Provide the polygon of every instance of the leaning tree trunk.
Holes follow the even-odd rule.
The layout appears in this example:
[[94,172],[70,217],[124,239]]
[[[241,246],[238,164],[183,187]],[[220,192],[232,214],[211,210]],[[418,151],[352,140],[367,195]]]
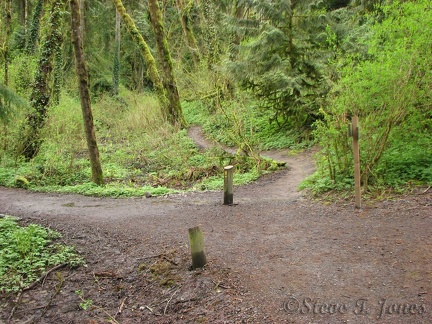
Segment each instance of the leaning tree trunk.
[[39,151],[42,141],[40,135],[40,131],[44,126],[47,115],[47,109],[49,104],[51,93],[49,84],[53,67],[53,58],[56,50],[62,42],[62,36],[60,32],[61,6],[62,0],[53,0],[48,23],[49,28],[48,35],[43,41],[41,48],[41,56],[40,56],[30,99],[30,103],[32,107],[32,111],[27,117],[27,131],[23,142],[24,144],[23,154],[27,161],[35,157]]
[[169,119],[169,102],[157,68],[155,59],[151,53],[150,49],[142,36],[138,30],[134,22],[127,12],[121,0],[113,0],[114,5],[124,20],[133,40],[139,48],[144,59],[148,67],[149,76],[155,88],[158,99],[162,109],[162,113],[165,119]]
[[91,106],[88,75],[87,73],[83,51],[81,31],[81,24],[79,6],[78,0],[70,0],[71,16],[71,36],[75,54],[76,64],[76,69],[78,77],[82,111],[86,136],[90,159],[92,175],[92,181],[100,186],[104,182],[98,147],[96,139],[95,130],[92,113]]
[[148,0],[149,10],[157,47],[160,60],[163,72],[163,85],[169,101],[168,113],[167,117],[169,122],[174,125],[178,125],[185,128],[186,124],[183,114],[176,82],[174,75],[174,71],[173,64],[169,48],[168,42],[165,35],[165,30],[162,17],[162,13],[156,0]]

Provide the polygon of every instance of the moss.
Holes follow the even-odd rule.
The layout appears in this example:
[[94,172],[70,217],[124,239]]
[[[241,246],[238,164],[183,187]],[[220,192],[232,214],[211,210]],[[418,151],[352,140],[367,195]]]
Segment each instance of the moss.
[[16,187],[21,188],[29,188],[27,187],[31,184],[30,183],[27,178],[26,178],[23,176],[17,176],[14,183]]

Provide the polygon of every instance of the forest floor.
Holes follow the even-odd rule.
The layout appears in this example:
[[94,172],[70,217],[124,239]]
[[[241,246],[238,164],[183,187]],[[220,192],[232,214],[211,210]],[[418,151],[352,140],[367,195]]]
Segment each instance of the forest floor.
[[[20,217],[22,223],[38,223],[61,232],[65,243],[74,245],[85,258],[88,265],[75,269],[62,268],[52,272],[42,283],[23,293],[17,305],[15,296],[2,296],[0,302],[0,322],[11,323],[306,323],[432,323],[432,194],[430,189],[420,188],[410,194],[383,201],[365,202],[362,209],[354,209],[352,201],[326,202],[314,200],[296,189],[301,180],[313,171],[312,152],[308,151],[294,156],[285,151],[262,153],[287,164],[287,169],[264,176],[252,184],[235,187],[233,206],[222,205],[222,192],[190,192],[160,197],[119,199],[87,197],[78,195],[38,193],[0,187],[0,213]],[[188,228],[200,225],[204,233],[208,264],[201,270],[190,270],[191,259],[188,244]],[[202,148],[210,145],[197,128],[191,128],[190,134]]]

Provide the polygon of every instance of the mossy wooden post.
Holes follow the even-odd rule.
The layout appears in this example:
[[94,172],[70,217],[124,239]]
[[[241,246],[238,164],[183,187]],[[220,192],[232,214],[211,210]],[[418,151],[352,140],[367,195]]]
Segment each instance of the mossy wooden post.
[[192,269],[201,268],[206,264],[206,257],[204,247],[204,237],[201,229],[200,226],[198,226],[193,228],[189,228],[189,237],[191,250],[192,260]]
[[224,167],[224,205],[232,205],[233,203],[233,168],[235,168],[231,165]]
[[355,193],[355,208],[361,208],[361,196],[360,167],[360,163],[359,140],[358,115],[354,115],[352,119],[352,130],[353,144],[354,166]]

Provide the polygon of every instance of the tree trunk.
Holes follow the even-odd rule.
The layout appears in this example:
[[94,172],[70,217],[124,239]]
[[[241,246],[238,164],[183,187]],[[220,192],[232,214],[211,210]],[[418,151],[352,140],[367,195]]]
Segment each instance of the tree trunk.
[[54,0],[52,4],[50,17],[48,22],[49,30],[48,36],[44,39],[40,50],[41,54],[39,61],[31,94],[30,101],[33,111],[27,117],[28,131],[24,140],[24,144],[23,155],[28,161],[36,156],[42,143],[39,132],[44,126],[47,115],[47,109],[49,104],[51,93],[49,82],[51,77],[51,73],[53,69],[53,59],[56,47],[60,47],[62,40],[62,36],[60,32],[61,6],[62,0]]
[[148,68],[149,76],[155,88],[156,94],[158,98],[159,102],[161,106],[162,113],[165,119],[169,119],[169,102],[158,71],[156,65],[156,61],[151,53],[150,49],[142,36],[138,30],[134,22],[127,12],[121,0],[112,0],[116,8],[124,20],[133,40],[139,48]]
[[9,71],[9,44],[11,32],[11,21],[12,17],[11,12],[11,0],[6,0],[5,7],[5,27],[6,35],[4,49],[4,82],[5,86],[8,86],[9,78],[8,69]]
[[85,0],[79,0],[79,4],[80,20],[80,36],[82,40],[82,42],[84,42],[86,35],[86,23],[84,18],[85,16]]
[[78,0],[70,0],[71,16],[71,36],[75,54],[76,64],[76,69],[78,77],[82,111],[87,142],[91,165],[92,177],[92,181],[101,186],[104,182],[98,147],[96,139],[95,130],[92,113],[91,106],[88,75],[86,68],[81,35],[81,23]]
[[207,65],[209,70],[213,70],[214,66],[218,61],[219,57],[219,41],[217,37],[216,13],[213,4],[210,0],[204,0],[202,5],[203,29],[204,39],[206,46],[207,61]]
[[26,52],[29,54],[34,54],[37,42],[39,37],[40,23],[43,11],[43,5],[44,1],[42,0],[37,0],[34,10],[31,24],[27,41],[26,46]]
[[177,0],[177,7],[179,14],[180,20],[182,27],[184,38],[190,52],[195,65],[198,65],[200,61],[200,53],[195,36],[189,22],[190,21],[188,13],[189,9],[185,4],[185,0]]
[[114,96],[118,96],[119,92],[120,74],[120,59],[121,31],[121,18],[120,14],[117,9],[116,12],[116,16],[115,20],[116,24],[115,31],[116,29],[115,38],[115,52],[114,56],[113,73],[113,94]]
[[168,113],[167,117],[169,122],[173,125],[178,125],[182,128],[186,126],[186,122],[184,118],[181,105],[177,86],[174,74],[173,64],[167,39],[165,35],[165,29],[163,23],[162,13],[156,0],[148,0],[149,10],[157,47],[163,74],[163,80],[162,82],[169,101]]

